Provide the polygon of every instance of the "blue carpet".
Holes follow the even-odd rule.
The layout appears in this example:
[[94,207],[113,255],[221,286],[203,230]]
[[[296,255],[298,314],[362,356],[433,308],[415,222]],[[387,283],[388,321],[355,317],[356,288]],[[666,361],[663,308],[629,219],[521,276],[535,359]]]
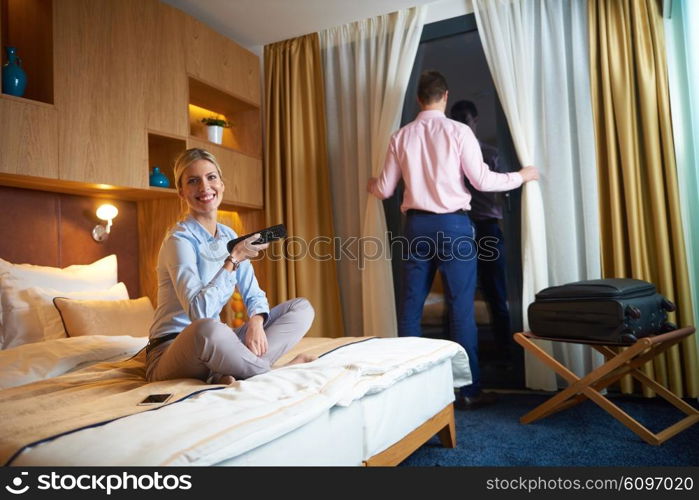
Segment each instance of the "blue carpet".
[[[457,447],[453,449],[442,448],[437,438],[433,438],[402,463],[406,466],[676,466],[699,465],[699,423],[680,433],[659,446],[649,445],[593,402],[589,401],[527,425],[519,424],[520,417],[550,397],[545,395],[513,394],[500,394],[498,402],[492,406],[470,411],[456,411]],[[662,399],[617,396],[610,398],[626,412],[653,432],[657,432],[683,418],[684,414]],[[696,408],[696,400],[684,400]]]

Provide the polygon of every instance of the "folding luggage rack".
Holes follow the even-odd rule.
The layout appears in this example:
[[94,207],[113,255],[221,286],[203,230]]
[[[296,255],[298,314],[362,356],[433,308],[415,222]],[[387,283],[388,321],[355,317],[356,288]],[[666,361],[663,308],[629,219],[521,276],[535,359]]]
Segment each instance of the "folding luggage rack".
[[[619,344],[608,344],[586,340],[579,340],[539,337],[530,332],[515,333],[514,338],[522,347],[537,357],[567,381],[570,385],[519,419],[521,423],[528,424],[562,410],[570,408],[588,399],[593,401],[648,443],[654,445],[659,445],[699,421],[699,411],[688,404],[667,389],[644,374],[639,368],[644,364],[695,332],[694,327],[686,327],[660,335],[642,338],[618,352],[612,350]],[[652,432],[599,392],[628,374],[654,391],[660,396],[687,415],[687,417],[657,433]],[[606,359],[605,363],[581,378],[569,370],[536,344],[534,340],[544,340],[587,344],[602,354]]]

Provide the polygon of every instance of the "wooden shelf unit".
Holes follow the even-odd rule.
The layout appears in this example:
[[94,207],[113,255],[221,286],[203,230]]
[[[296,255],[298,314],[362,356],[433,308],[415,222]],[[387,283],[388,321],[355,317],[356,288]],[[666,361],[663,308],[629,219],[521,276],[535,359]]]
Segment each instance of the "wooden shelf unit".
[[188,147],[194,147],[206,149],[214,155],[221,166],[225,188],[223,196],[223,204],[228,207],[263,208],[263,173],[262,160],[254,158],[228,148],[222,147],[207,141],[191,136],[188,140]]
[[[263,208],[262,130],[258,57],[175,8],[156,0],[0,0],[0,55],[4,61],[4,45],[16,46],[29,82],[24,97],[0,95],[0,185],[128,200],[177,200],[173,171],[175,157],[189,146],[209,149],[219,158],[227,185],[222,208],[255,211]],[[224,131],[223,145],[209,143],[201,117],[217,114],[234,124]],[[170,180],[170,188],[149,187],[149,175],[156,164]],[[133,61],[139,61],[137,79],[133,75]]]
[[62,180],[50,177],[33,176],[0,172],[0,185],[34,190],[54,192],[101,198],[131,201],[152,200],[164,198],[177,198],[176,190],[168,188],[149,187],[145,189],[110,185]]
[[21,59],[23,68],[27,76],[27,85],[25,93],[22,97],[26,99],[50,104],[54,104],[53,51],[53,0],[0,0],[0,42],[2,46],[2,63],[7,62],[5,47],[9,46],[17,48],[17,55]]
[[150,174],[155,166],[159,167],[161,172],[167,177],[170,182],[170,187],[168,188],[149,186],[150,189],[172,189],[175,193],[174,170],[174,163],[179,154],[183,151],[187,149],[187,144],[185,139],[163,135],[149,130],[148,135],[148,173]]
[[262,159],[260,110],[259,106],[231,95],[213,86],[189,76],[188,80],[189,86],[189,113],[190,135],[207,142],[206,126],[200,120],[206,117],[215,117],[224,119],[232,123],[232,127],[224,129],[222,146],[226,147],[257,159]]
[[53,105],[27,99],[4,94],[0,94],[0,129],[2,133],[2,139],[0,143],[0,172],[11,174],[22,174],[28,176],[50,177],[58,178],[58,135],[57,112]]

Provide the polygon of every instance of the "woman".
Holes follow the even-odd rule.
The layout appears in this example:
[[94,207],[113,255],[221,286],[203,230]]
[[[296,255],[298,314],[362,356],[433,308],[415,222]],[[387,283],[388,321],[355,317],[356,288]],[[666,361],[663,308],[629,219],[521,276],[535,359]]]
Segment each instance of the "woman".
[[[180,378],[196,378],[214,383],[232,383],[237,377],[242,379],[269,371],[274,362],[300,340],[310,327],[314,317],[313,308],[306,299],[300,298],[285,302],[270,309],[265,294],[259,287],[250,261],[270,244],[253,245],[259,234],[238,243],[228,255],[226,248],[227,242],[237,236],[230,228],[217,222],[217,213],[225,188],[220,167],[212,154],[202,149],[188,149],[178,157],[174,169],[175,185],[181,199],[186,203],[188,214],[185,220],[177,224],[166,237],[160,249],[157,268],[158,302],[148,344],[146,377],[150,381]],[[218,320],[220,312],[232,295],[237,285],[247,307],[249,321],[235,331]],[[299,355],[288,364],[310,361],[312,357]]]

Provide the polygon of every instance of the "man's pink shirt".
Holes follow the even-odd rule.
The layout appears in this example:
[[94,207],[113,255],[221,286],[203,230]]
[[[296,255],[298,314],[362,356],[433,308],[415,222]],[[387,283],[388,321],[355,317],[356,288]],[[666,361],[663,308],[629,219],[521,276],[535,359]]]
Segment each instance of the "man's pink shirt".
[[409,209],[417,209],[438,213],[450,213],[460,209],[469,210],[471,195],[465,186],[463,175],[467,177],[475,189],[486,192],[493,191],[508,191],[519,187],[523,181],[522,176],[516,172],[504,174],[491,171],[484,162],[478,140],[467,125],[447,118],[441,110],[427,110],[419,113],[416,119],[392,135],[383,169],[371,193],[383,200],[392,195],[401,177],[405,180],[405,191],[401,211],[405,213]]

